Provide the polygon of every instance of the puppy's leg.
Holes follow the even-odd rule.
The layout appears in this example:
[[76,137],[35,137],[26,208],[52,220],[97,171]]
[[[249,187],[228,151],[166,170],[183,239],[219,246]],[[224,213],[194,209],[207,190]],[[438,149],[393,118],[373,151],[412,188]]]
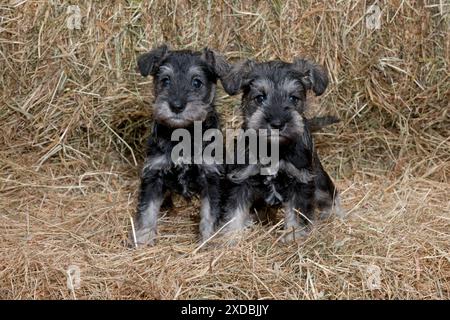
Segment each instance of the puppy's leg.
[[286,231],[289,231],[283,240],[287,242],[303,238],[308,235],[308,229],[307,224],[311,221],[314,211],[314,184],[313,182],[299,185],[296,191],[288,201],[284,203],[285,219],[284,227]]
[[283,240],[286,242],[294,241],[303,238],[308,234],[305,227],[300,226],[298,214],[297,209],[292,200],[284,204],[284,229],[289,232],[285,235]]
[[139,202],[135,219],[135,235],[136,245],[153,245],[155,241],[157,226],[157,221],[161,205],[163,201],[164,197],[163,183],[161,178],[158,173],[149,172],[142,179],[140,189]]
[[235,232],[243,229],[251,223],[250,216],[250,209],[254,200],[254,196],[253,191],[247,184],[241,184],[243,185],[238,185],[230,189],[230,194],[227,203],[225,222],[228,223],[227,227],[225,228],[226,232]]
[[340,196],[338,192],[335,188],[323,189],[317,188],[315,192],[315,199],[316,205],[319,211],[319,219],[326,219],[330,217],[334,211],[337,217],[341,218],[345,217],[345,212],[341,206]]
[[200,231],[201,239],[203,242],[212,236],[220,214],[220,176],[217,174],[207,174],[204,180],[205,184],[203,192],[201,194],[201,212]]
[[333,182],[327,173],[324,169],[316,152],[314,156],[315,168],[315,195],[314,193],[315,204],[319,212],[319,219],[324,219],[329,218],[333,211],[333,209],[336,214],[340,218],[344,217],[345,213],[340,204],[340,197],[338,192]]

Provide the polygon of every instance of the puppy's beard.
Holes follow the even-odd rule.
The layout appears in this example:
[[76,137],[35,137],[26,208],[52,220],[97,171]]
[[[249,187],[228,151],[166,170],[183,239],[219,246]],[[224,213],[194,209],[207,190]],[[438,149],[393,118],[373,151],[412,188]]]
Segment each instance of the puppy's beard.
[[180,113],[186,120],[191,122],[192,123],[195,121],[199,121],[203,122],[206,118],[209,112],[212,108],[211,105],[205,104],[204,102],[200,101],[195,101],[191,102],[187,102],[186,107],[182,113]]
[[167,118],[162,121],[164,123],[170,127],[173,128],[183,128],[188,126],[192,123],[189,121],[176,117],[169,117],[171,118]]
[[292,139],[288,137],[281,134],[281,133],[277,136],[271,135],[268,137],[268,139],[270,142],[279,143],[277,144],[282,145],[286,144],[292,140]]
[[205,121],[210,106],[205,104],[201,102],[190,102],[186,104],[186,108],[180,113],[175,113],[170,109],[169,105],[165,100],[160,102],[155,102],[153,114],[156,121],[164,124],[172,128],[180,128],[187,127],[191,125],[196,121]]
[[278,142],[281,145],[291,143],[298,139],[300,133],[294,130],[295,131],[291,131],[290,128],[290,123],[287,123],[285,128],[281,131],[279,131]]
[[260,132],[259,136],[265,138],[270,143],[280,144],[284,144],[290,141],[289,137],[284,134],[284,129],[283,131],[275,130],[271,129],[268,125],[265,125],[265,127],[261,127],[261,129],[266,129],[261,131]]
[[262,110],[258,109],[248,118],[247,123],[247,128],[256,130],[258,132],[259,129],[267,129],[267,124],[264,118],[264,113]]
[[[297,135],[302,133],[303,131],[297,133],[289,131],[289,124],[286,125],[286,128],[281,131],[278,131],[278,135],[272,134],[271,129],[269,125],[265,119],[264,111],[258,109],[248,118],[247,122],[247,126],[249,129],[253,129],[257,131],[259,135],[267,138],[269,142],[273,140],[275,142],[281,144],[286,144],[298,138]],[[259,131],[260,128],[266,130],[266,135]]]
[[295,139],[295,137],[291,137],[291,135],[283,130],[282,131],[276,130],[271,129],[267,124],[263,124],[260,126],[256,128],[258,129],[254,129],[258,132],[259,137],[267,139],[268,144],[269,143],[273,143],[281,145],[286,144]]
[[296,141],[304,136],[304,123],[303,119],[300,114],[296,111],[294,111],[291,120],[287,122],[283,130],[279,132],[279,141],[280,145],[290,143]]

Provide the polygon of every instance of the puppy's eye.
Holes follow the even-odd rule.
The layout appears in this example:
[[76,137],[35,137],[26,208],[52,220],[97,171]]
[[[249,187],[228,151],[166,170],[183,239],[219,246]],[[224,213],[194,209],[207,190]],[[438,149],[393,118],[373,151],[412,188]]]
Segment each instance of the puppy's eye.
[[166,77],[162,79],[161,82],[162,86],[167,88],[168,87],[170,86],[171,82],[170,78]]
[[289,101],[294,104],[297,104],[299,100],[299,98],[295,96],[289,96]]
[[192,81],[192,86],[197,89],[201,88],[203,84],[202,81],[196,78],[195,77]]
[[255,101],[259,104],[261,104],[267,99],[266,95],[259,95],[255,97]]

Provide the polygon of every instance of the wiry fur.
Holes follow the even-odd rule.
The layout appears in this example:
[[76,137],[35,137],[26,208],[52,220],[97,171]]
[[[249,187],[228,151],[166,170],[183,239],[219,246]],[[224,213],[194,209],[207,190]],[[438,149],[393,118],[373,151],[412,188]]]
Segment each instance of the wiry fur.
[[170,196],[174,191],[188,198],[199,194],[202,203],[201,210],[200,233],[203,241],[211,236],[220,214],[220,177],[223,173],[223,165],[184,164],[180,162],[173,162],[171,158],[171,151],[178,142],[171,140],[172,132],[179,127],[187,130],[193,135],[193,121],[201,121],[203,132],[209,129],[219,128],[219,118],[214,105],[216,82],[224,73],[228,72],[228,65],[222,57],[208,49],[198,52],[188,50],[172,51],[165,46],[161,46],[139,57],[138,62],[138,69],[143,76],[151,75],[153,79],[155,101],[153,105],[154,122],[151,135],[148,141],[148,148],[146,160],[142,171],[139,201],[134,224],[137,245],[154,243],[157,231],[157,221],[160,209],[164,202],[170,203]]
[[[228,230],[237,230],[246,226],[250,219],[250,213],[255,209],[260,210],[265,207],[273,208],[282,207],[285,213],[285,229],[294,231],[286,238],[291,239],[305,234],[304,226],[314,219],[315,208],[319,211],[321,216],[327,216],[333,207],[339,206],[337,191],[332,181],[323,168],[313,144],[310,130],[338,121],[333,117],[325,117],[306,120],[303,114],[306,107],[306,94],[309,89],[319,95],[324,92],[328,83],[327,75],[321,67],[307,60],[297,59],[292,63],[277,61],[258,63],[249,60],[236,64],[223,79],[224,88],[231,95],[243,92],[241,107],[244,117],[244,129],[279,129],[280,162],[277,170],[271,175],[261,175],[258,165],[232,165],[227,168],[228,173],[229,195],[225,212],[225,222],[228,222]],[[341,208],[336,208],[338,213]]]

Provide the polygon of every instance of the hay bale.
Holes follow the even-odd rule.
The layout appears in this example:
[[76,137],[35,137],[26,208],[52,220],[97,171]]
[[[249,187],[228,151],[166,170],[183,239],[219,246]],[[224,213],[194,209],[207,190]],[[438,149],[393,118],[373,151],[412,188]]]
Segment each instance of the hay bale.
[[[163,3],[132,0],[107,3],[88,0],[80,2],[80,29],[72,28],[77,26],[77,9],[69,9],[68,1],[12,1],[0,5],[0,226],[0,298],[65,298],[130,298],[307,299],[388,298],[448,299],[450,295],[450,254],[449,153],[450,147],[448,6],[441,1],[413,2],[393,1],[381,5],[381,29],[372,30],[366,28],[364,3],[304,1],[240,2],[221,1],[209,6],[182,1]],[[332,81],[327,93],[319,99],[311,98],[311,114],[335,114],[343,119],[342,123],[317,135],[316,140],[325,165],[343,192],[343,203],[350,214],[346,221],[333,220],[319,225],[304,243],[287,245],[280,243],[278,227],[256,226],[238,246],[196,250],[196,229],[198,206],[179,202],[175,211],[164,216],[160,225],[161,240],[156,247],[131,251],[123,246],[134,209],[143,147],[151,117],[151,80],[140,77],[135,71],[137,55],[162,42],[167,42],[176,48],[212,47],[224,52],[229,59],[252,57],[261,60],[280,58],[288,61],[298,55],[309,57],[326,66]],[[239,125],[238,98],[229,98],[220,90],[218,104],[228,126]],[[81,273],[80,287],[68,289],[66,270],[75,265]]]

